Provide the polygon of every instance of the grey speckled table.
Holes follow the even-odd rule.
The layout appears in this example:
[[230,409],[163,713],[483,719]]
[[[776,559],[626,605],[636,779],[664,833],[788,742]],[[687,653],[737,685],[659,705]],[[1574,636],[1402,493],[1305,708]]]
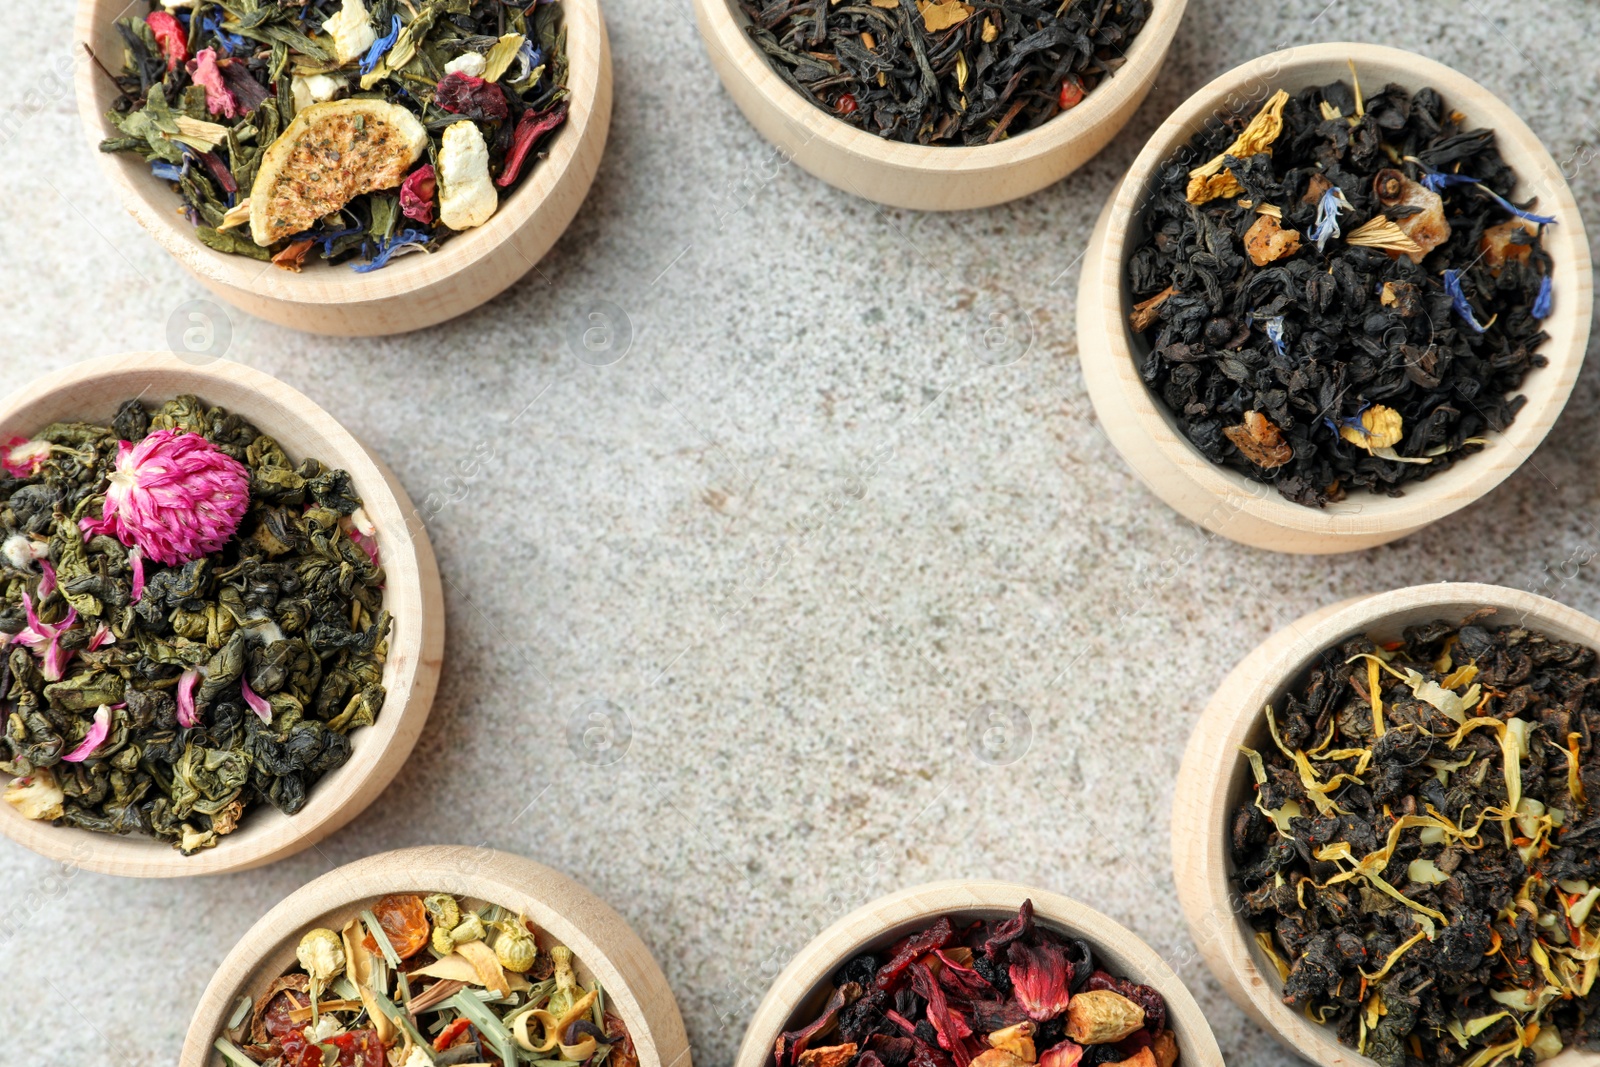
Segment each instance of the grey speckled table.
[[[1240,654],[1279,624],[1334,598],[1422,581],[1470,578],[1539,589],[1595,613],[1600,589],[1588,561],[1600,540],[1599,367],[1592,363],[1545,447],[1487,500],[1400,544],[1341,558],[1283,558],[1207,538],[1140,488],[1096,426],[1075,358],[1076,265],[1098,208],[1159,118],[1211,76],[1278,45],[1350,38],[1412,47],[1470,73],[1514,105],[1574,175],[1578,198],[1597,233],[1595,41],[1600,9],[1583,3],[1195,0],[1154,92],[1122,136],[1084,169],[1048,191],[992,211],[940,216],[880,210],[787,167],[772,173],[772,151],[741,118],[708,68],[684,1],[608,0],[618,99],[608,155],[575,225],[538,270],[473,317],[396,340],[330,342],[233,316],[230,356],[282,377],[319,401],[383,456],[426,510],[446,583],[449,641],[442,690],[412,762],[378,803],[321,847],[249,875],[152,883],[68,871],[0,842],[0,1064],[170,1064],[212,967],[264,910],[310,878],[361,855],[418,842],[488,843],[564,868],[613,903],[652,945],[679,997],[699,1063],[725,1066],[772,975],[810,936],[857,903],[914,882],[965,875],[1011,878],[1068,893],[1130,925],[1182,969],[1236,1067],[1286,1063],[1290,1057],[1242,1017],[1197,962],[1174,903],[1167,832],[1172,783],[1186,734],[1212,688]],[[0,88],[2,388],[84,357],[165,345],[169,315],[203,291],[109,200],[57,71],[71,68],[66,0],[7,12]],[[977,360],[967,342],[974,308],[1011,293],[1031,315],[1036,339],[1022,360],[1001,368]],[[602,368],[579,361],[567,344],[570,325],[600,300],[624,310],[633,334],[625,359]],[[1019,707],[1032,744],[1004,769],[973,761],[974,711],[995,700]],[[605,768],[579,762],[567,743],[571,725],[597,709],[632,723],[626,758]]]

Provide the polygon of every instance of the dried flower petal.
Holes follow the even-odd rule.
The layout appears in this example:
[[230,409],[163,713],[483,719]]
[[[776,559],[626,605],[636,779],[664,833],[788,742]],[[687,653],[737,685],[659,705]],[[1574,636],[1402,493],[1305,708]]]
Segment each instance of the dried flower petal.
[[217,64],[217,53],[213,48],[201,49],[185,66],[194,84],[204,87],[208,113],[230,119],[240,117],[236,99],[227,85]]
[[92,755],[106,739],[109,734],[112,709],[107,705],[101,703],[94,714],[91,726],[81,743],[70,752],[61,757],[63,761],[76,763],[84,761]]
[[1031,947],[1026,941],[1016,941],[1009,950],[1009,975],[1012,981],[1014,994],[1030,1018],[1037,1022],[1044,1022],[1056,1017],[1068,1008],[1072,970],[1063,948],[1053,942]]
[[182,671],[177,688],[177,719],[180,725],[186,728],[191,728],[197,725],[198,719],[194,696],[194,691],[200,678],[200,671],[196,667]]
[[233,535],[247,507],[249,476],[242,464],[214,447],[201,435],[172,430],[158,430],[135,445],[120,442],[115,471],[108,484],[101,520],[83,519],[79,524],[89,537],[106,532],[158,562],[171,565],[185,563],[221,549]]
[[1016,916],[999,925],[983,945],[984,954],[991,959],[995,959],[1015,941],[1032,936],[1034,925],[1034,909],[1030,898],[1023,901]]
[[13,779],[4,789],[3,800],[13,806],[25,819],[51,821],[62,817],[65,795],[49,768],[38,767],[30,775]]
[[404,216],[425,225],[431,225],[435,218],[437,185],[433,164],[426,164],[409,174],[400,187],[399,200],[401,211]]
[[451,72],[438,82],[435,89],[434,103],[442,109],[480,122],[504,120],[508,114],[508,106],[504,92],[497,84],[461,72]]
[[152,11],[146,15],[145,20],[166,61],[167,71],[173,71],[188,58],[188,33],[170,11]]
[[502,168],[502,173],[493,181],[497,187],[506,188],[515,181],[520,174],[529,154],[539,139],[565,121],[568,109],[565,101],[561,101],[545,111],[538,113],[526,109],[519,118],[513,134],[513,142]]
[[250,686],[247,680],[242,675],[240,681],[243,700],[250,709],[257,714],[263,723],[270,724],[274,715],[270,701],[256,693]]
[[51,446],[47,441],[29,439],[21,436],[13,436],[0,447],[0,462],[8,474],[19,479],[33,477],[50,454]]
[[1075,1067],[1082,1060],[1085,1051],[1083,1047],[1069,1040],[1063,1040],[1062,1042],[1045,1051],[1039,1060],[1039,1067]]
[[1252,120],[1228,147],[1207,163],[1190,171],[1187,198],[1191,204],[1202,204],[1219,197],[1236,196],[1245,191],[1232,173],[1224,170],[1228,156],[1241,160],[1263,153],[1268,153],[1283,129],[1282,111],[1290,96],[1282,89],[1276,91]]
[[1373,405],[1356,417],[1344,420],[1340,426],[1340,436],[1345,440],[1359,447],[1369,450],[1392,447],[1400,441],[1403,435],[1403,421],[1401,415],[1393,409],[1382,405]]
[[45,623],[39,620],[30,594],[24,589],[21,593],[25,609],[27,626],[10,640],[28,647],[42,659],[42,675],[46,681],[58,681],[62,678],[65,666],[72,654],[70,650],[62,650],[58,639],[77,622],[76,609],[70,607],[66,616],[60,623]]
[[1410,237],[1400,225],[1382,215],[1376,215],[1344,238],[1347,244],[1365,247],[1373,247],[1408,255],[1418,262],[1428,251]]
[[1481,335],[1487,327],[1477,321],[1461,283],[1459,272],[1453,269],[1446,269],[1442,275],[1443,284],[1446,292],[1451,298],[1453,308],[1471,330]]
[[1313,233],[1319,252],[1323,251],[1327,240],[1331,237],[1339,237],[1341,232],[1338,220],[1339,213],[1343,210],[1354,210],[1340,189],[1331,185],[1321,195],[1318,202],[1318,213],[1316,227]]

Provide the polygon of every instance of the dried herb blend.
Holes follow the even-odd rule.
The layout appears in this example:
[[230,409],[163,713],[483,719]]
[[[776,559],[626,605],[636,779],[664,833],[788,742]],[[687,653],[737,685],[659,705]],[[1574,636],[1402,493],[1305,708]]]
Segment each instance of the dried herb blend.
[[384,896],[338,931],[324,928],[306,931],[297,948],[298,966],[275,980],[258,1000],[240,999],[226,1034],[215,1041],[220,1064],[237,1067],[443,1067],[450,1064],[559,1065],[638,1067],[638,1059],[623,1020],[611,1010],[598,980],[585,989],[575,972],[573,954],[564,945],[539,949],[536,929],[519,915],[502,907],[438,893]]
[[149,14],[118,19],[124,53],[119,96],[107,118],[121,133],[101,144],[103,151],[134,151],[149,162],[153,176],[172,183],[200,240],[210,247],[298,271],[310,255],[363,272],[380,269],[398,254],[435,250],[453,234],[482,225],[536,164],[543,143],[567,118],[567,61],[559,2],[508,5],[497,0],[374,0],[315,0],[291,4],[262,0],[197,0],[187,8],[151,0]]
[[1471,129],[1432,88],[1411,93],[1395,84],[1364,97],[1358,84],[1334,83],[1292,95],[1279,90],[1253,118],[1213,124],[1192,140],[1185,158],[1161,171],[1145,216],[1146,238],[1130,259],[1131,327],[1151,344],[1139,370],[1186,436],[1207,458],[1272,486],[1295,503],[1319,507],[1359,489],[1398,495],[1404,483],[1435,474],[1484,447],[1484,432],[1505,430],[1525,400],[1509,396],[1544,359],[1537,351],[1551,304],[1551,260],[1543,245],[1543,229],[1556,221],[1509,202],[1517,177],[1500,156],[1492,129]]
[[3,797],[25,816],[104,833],[151,835],[188,853],[213,846],[262,801],[293,816],[317,780],[350,758],[352,729],[373,723],[386,698],[382,675],[390,624],[372,528],[347,474],[309,458],[295,465],[276,442],[236,415],[182,395],[150,412],[136,399],[122,404],[111,426],[60,422],[0,447],[0,636],[10,648],[0,666],[0,710],[5,714],[0,770],[15,776]]
[[855,957],[834,974],[834,988],[821,1015],[802,1029],[781,1034],[774,1048],[775,1067],[1026,1067],[1086,1067],[1121,1063],[1134,1067],[1172,1067],[1180,1055],[1174,1034],[1166,1026],[1166,1004],[1160,992],[1099,970],[1091,945],[1036,924],[1031,901],[1025,901],[1016,916],[1002,922],[967,921],[949,915],[881,952]]
[[852,125],[882,137],[909,143],[968,146],[984,144],[1034,128],[1076,105],[1125,62],[1124,52],[1149,19],[1149,0],[1060,0],[1053,2],[969,3],[957,0],[739,0],[750,22],[746,29],[778,73],[811,102]]
[[1408,628],[1403,641],[1379,645],[1361,637],[1327,650],[1279,713],[1266,709],[1272,740],[1260,753],[1245,749],[1258,787],[1232,821],[1233,880],[1261,946],[1284,978],[1283,1002],[1336,1029],[1339,1040],[1387,1067],[1411,1061],[1477,1067],[1544,1060],[1566,1046],[1600,1047],[1600,994],[1595,988],[1600,933],[1600,821],[1591,805],[1600,792],[1600,665],[1594,651],[1513,626],[1491,627],[1487,609],[1456,625],[1439,622]]

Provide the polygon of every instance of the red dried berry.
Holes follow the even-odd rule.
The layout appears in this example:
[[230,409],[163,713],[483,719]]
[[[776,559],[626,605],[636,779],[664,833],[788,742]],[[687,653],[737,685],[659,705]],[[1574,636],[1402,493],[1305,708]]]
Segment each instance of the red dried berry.
[[855,97],[851,94],[843,94],[837,102],[836,108],[840,114],[849,114],[855,112],[858,108],[858,103]]
[[1058,98],[1059,107],[1063,110],[1067,110],[1075,106],[1083,100],[1085,93],[1081,83],[1075,75],[1068,75],[1062,82]]

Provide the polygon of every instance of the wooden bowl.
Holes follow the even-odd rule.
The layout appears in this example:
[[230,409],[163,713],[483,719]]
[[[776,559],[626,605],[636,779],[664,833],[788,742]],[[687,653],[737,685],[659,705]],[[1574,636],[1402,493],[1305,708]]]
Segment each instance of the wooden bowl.
[[1012,918],[1025,899],[1032,899],[1037,921],[1057,931],[1087,940],[1108,972],[1156,988],[1166,1000],[1170,1027],[1178,1040],[1181,1067],[1221,1067],[1224,1061],[1204,1015],[1172,968],[1137,936],[1108,917],[1060,894],[1005,882],[953,880],[922,885],[885,896],[841,918],[811,941],[780,973],[753,1016],[736,1057],[735,1067],[771,1067],[774,1043],[781,1033],[809,1024],[820,1013],[832,989],[830,977],[842,964],[860,953],[881,949],[949,914],[962,919]]
[[[1297,1054],[1326,1067],[1376,1067],[1372,1060],[1339,1043],[1330,1028],[1320,1027],[1282,1003],[1278,972],[1261,952],[1230,883],[1232,868],[1228,845],[1232,813],[1255,782],[1238,746],[1258,748],[1271,744],[1262,708],[1281,702],[1289,686],[1298,681],[1322,651],[1356,635],[1367,634],[1379,640],[1397,639],[1406,626],[1439,619],[1455,621],[1486,605],[1501,609],[1488,623],[1517,624],[1600,650],[1600,622],[1564,605],[1530,593],[1499,586],[1467,583],[1438,583],[1351,599],[1314,611],[1272,635],[1237,665],[1216,690],[1189,740],[1177,782],[1173,805],[1172,845],[1178,897],[1192,935],[1206,963],[1231,997],[1255,1020]],[[1570,1049],[1548,1062],[1555,1067],[1597,1067],[1600,1055]]]
[[735,0],[694,0],[697,22],[714,69],[746,118],[776,147],[780,162],[795,161],[801,168],[837,188],[889,206],[936,211],[984,208],[1031,194],[1063,178],[1098,153],[1127,122],[1151,88],[1181,20],[1187,0],[1154,0],[1150,18],[1128,49],[1124,66],[1094,89],[1076,107],[1035,128],[993,144],[972,147],[915,145],[884,139],[854,127],[824,111],[783,80],[745,30],[748,20]]
[[[1111,441],[1145,484],[1170,506],[1207,529],[1241,543],[1283,552],[1320,553],[1362,549],[1402,537],[1478,499],[1517,469],[1543,439],[1563,408],[1582,364],[1590,328],[1593,281],[1590,254],[1580,212],[1559,167],[1524,122],[1492,94],[1459,72],[1415,53],[1368,44],[1332,42],[1268,54],[1224,74],[1194,94],[1156,131],[1104,208],[1086,251],[1078,295],[1078,333],[1084,378],[1101,424]],[[1364,87],[1395,83],[1413,90],[1432,85],[1450,107],[1468,115],[1472,125],[1494,128],[1502,155],[1519,172],[1518,198],[1538,194],[1542,211],[1560,219],[1544,233],[1555,266],[1553,314],[1543,322],[1550,338],[1540,350],[1549,364],[1529,374],[1520,391],[1528,401],[1505,434],[1488,434],[1492,445],[1433,477],[1409,484],[1397,499],[1364,491],[1321,509],[1293,504],[1271,487],[1211,463],[1178,430],[1169,412],[1140,379],[1136,362],[1149,346],[1133,336],[1127,319],[1132,304],[1125,285],[1127,263],[1143,235],[1142,211],[1161,167],[1175,158],[1213,117],[1255,111],[1274,89],[1291,91],[1350,77],[1347,60],[1353,60]]]
[[351,732],[352,756],[311,787],[305,807],[292,818],[263,803],[248,810],[238,829],[213,847],[186,857],[164,841],[142,836],[116,836],[26,819],[8,804],[0,804],[0,832],[35,852],[61,862],[99,872],[140,877],[173,877],[243,870],[275,861],[320,841],[356,816],[383,791],[404,763],[424,725],[435,694],[443,650],[444,620],[440,581],[431,546],[406,493],[395,477],[331,416],[302,394],[262,372],[223,360],[199,367],[167,353],[135,353],[86,361],[41,378],[0,402],[0,441],[15,435],[30,436],[53,421],[95,419],[108,424],[120,403],[136,395],[155,402],[188,392],[240,415],[277,440],[294,462],[313,457],[349,472],[377,531],[377,545],[387,578],[384,605],[394,617],[383,678],[388,697],[374,724]]
[[571,878],[531,860],[484,847],[430,846],[398,850],[371,856],[335,869],[295,891],[263,916],[228,954],[206,988],[192,1018],[180,1057],[180,1067],[199,1067],[221,1061],[212,1050],[241,994],[257,998],[273,980],[295,966],[298,941],[307,930],[320,926],[337,930],[383,895],[396,892],[447,892],[518,911],[538,928],[541,951],[558,942],[572,949],[579,978],[586,984],[597,978],[635,1043],[641,1067],[691,1067],[690,1050],[677,1003],[657,962],[639,937],[616,911]]
[[[521,278],[549,250],[575,216],[595,176],[606,141],[612,106],[612,73],[608,40],[598,0],[563,0],[568,37],[570,108],[567,120],[548,143],[548,153],[481,227],[454,236],[437,253],[400,256],[382,269],[366,274],[316,261],[297,274],[249,258],[218,252],[200,243],[188,221],[178,213],[180,198],[134,153],[100,153],[98,143],[115,132],[104,118],[117,91],[110,79],[87,57],[77,64],[76,87],[79,110],[91,148],[126,209],[155,239],[213,293],[244,311],[282,325],[325,335],[366,336],[400,333],[437,324],[481,305]],[[131,10],[125,0],[79,0],[74,37],[108,68],[118,70],[124,50],[113,21]]]

